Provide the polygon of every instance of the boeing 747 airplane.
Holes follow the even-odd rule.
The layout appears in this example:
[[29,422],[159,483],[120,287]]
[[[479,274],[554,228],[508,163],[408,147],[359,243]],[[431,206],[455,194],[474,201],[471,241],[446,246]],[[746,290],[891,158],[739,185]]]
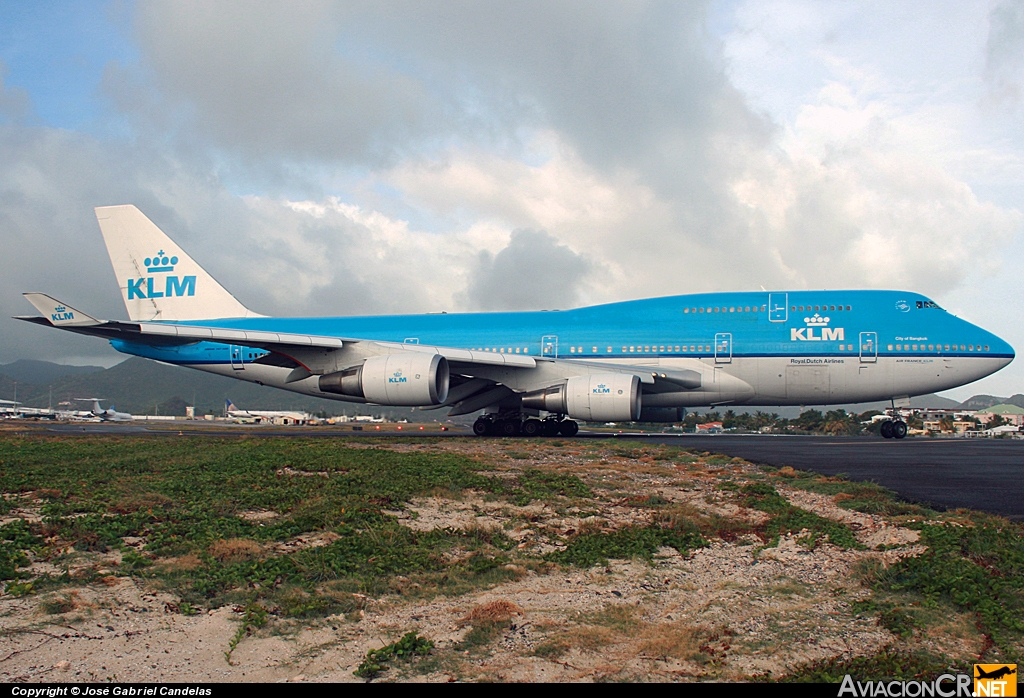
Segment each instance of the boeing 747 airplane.
[[[473,426],[476,434],[575,435],[578,420],[668,422],[681,420],[686,407],[821,405],[902,399],[961,386],[996,372],[1014,359],[1014,349],[994,334],[950,314],[929,299],[913,292],[868,290],[708,293],[638,300],[560,311],[311,318],[270,318],[249,311],[133,205],[96,208],[96,214],[131,321],[99,320],[40,292],[24,294],[43,317],[18,317],[32,323],[107,339],[120,352],[324,398],[379,405],[450,409],[449,416],[484,411]],[[907,426],[896,417],[883,422],[883,437],[904,438]]]

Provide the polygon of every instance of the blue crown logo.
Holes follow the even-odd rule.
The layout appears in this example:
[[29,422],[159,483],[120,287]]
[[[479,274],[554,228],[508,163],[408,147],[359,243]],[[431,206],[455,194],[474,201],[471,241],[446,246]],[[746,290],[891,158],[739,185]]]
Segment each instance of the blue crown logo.
[[62,305],[58,305],[54,310],[55,313],[62,313],[66,311],[66,307]]
[[147,272],[151,273],[158,272],[170,272],[174,270],[174,265],[178,264],[178,256],[173,256],[169,257],[165,256],[165,252],[161,250],[153,258],[144,258],[144,264],[147,268]]

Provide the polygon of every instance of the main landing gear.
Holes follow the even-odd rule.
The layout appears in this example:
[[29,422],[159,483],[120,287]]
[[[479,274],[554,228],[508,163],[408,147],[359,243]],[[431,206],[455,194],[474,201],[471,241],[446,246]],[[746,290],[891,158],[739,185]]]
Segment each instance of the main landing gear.
[[473,426],[474,433],[478,436],[525,436],[529,437],[562,435],[568,437],[575,436],[579,430],[579,424],[573,420],[550,417],[546,419],[529,418],[524,420],[519,416],[508,416],[496,418],[490,415],[485,415],[478,418]]
[[880,430],[881,435],[885,438],[904,439],[908,432],[907,424],[901,420],[896,420],[886,420],[882,422]]
[[908,432],[907,424],[901,419],[896,409],[893,401],[891,409],[887,410],[888,418],[882,422],[880,429],[880,434],[887,439],[902,439],[906,437]]

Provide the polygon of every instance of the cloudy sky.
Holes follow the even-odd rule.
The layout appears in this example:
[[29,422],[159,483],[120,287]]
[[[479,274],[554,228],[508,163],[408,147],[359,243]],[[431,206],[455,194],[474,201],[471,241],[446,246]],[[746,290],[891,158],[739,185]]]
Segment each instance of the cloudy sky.
[[[699,291],[824,288],[901,288],[929,294],[945,308],[1024,347],[1024,0],[830,3],[772,0],[713,2],[344,2],[0,2],[0,363],[25,358],[110,365],[120,358],[101,341],[62,335],[5,318],[32,312],[19,293],[43,290],[101,317],[126,317],[91,208],[132,202],[178,241],[247,306],[269,315],[342,314],[548,308]],[[1024,392],[1024,361],[950,396]]]

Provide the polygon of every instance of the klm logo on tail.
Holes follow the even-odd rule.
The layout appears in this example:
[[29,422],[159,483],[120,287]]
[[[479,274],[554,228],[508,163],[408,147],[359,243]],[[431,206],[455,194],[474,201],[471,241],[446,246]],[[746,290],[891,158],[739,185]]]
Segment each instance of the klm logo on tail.
[[58,305],[51,314],[51,321],[56,322],[74,320],[74,313],[70,311],[63,305]]
[[[174,275],[165,276],[163,290],[159,289],[156,277],[145,277],[127,280],[128,300],[183,296],[194,296],[196,288],[196,275],[190,275],[181,277]],[[144,259],[144,264],[148,273],[162,273],[173,272],[178,260],[177,256],[166,257],[163,249],[153,257]]]

